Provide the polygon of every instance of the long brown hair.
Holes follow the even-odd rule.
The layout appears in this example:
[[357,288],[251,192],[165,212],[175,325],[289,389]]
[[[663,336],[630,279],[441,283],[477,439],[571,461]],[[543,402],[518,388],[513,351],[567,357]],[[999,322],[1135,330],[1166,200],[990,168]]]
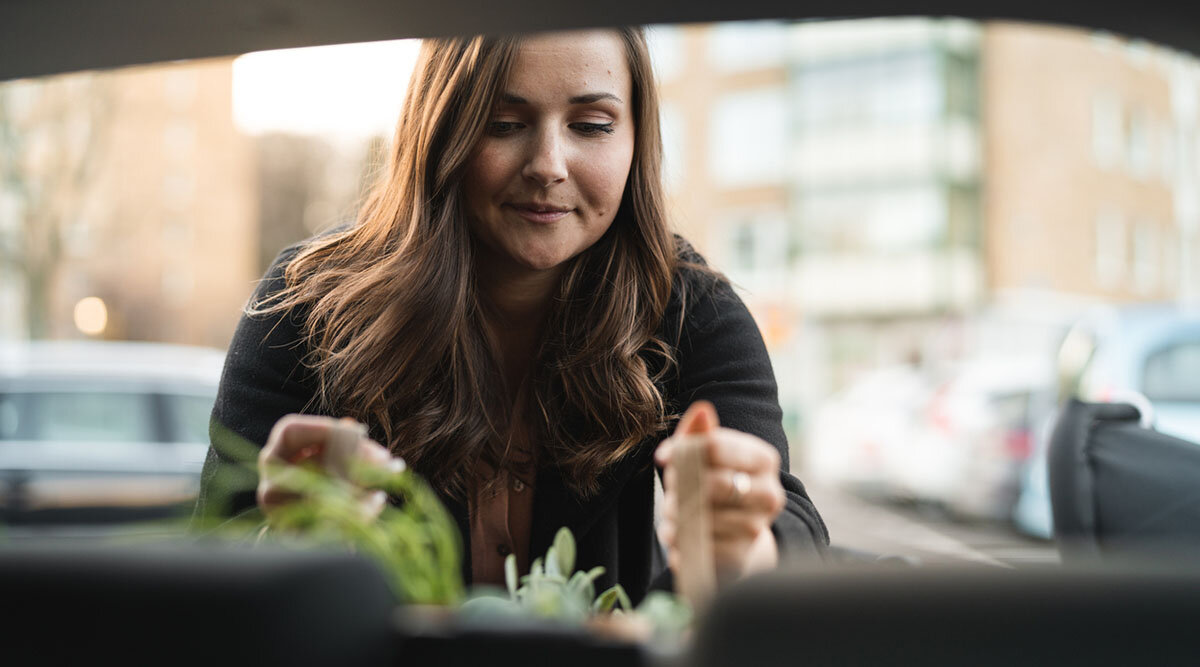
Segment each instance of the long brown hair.
[[[369,195],[353,227],[313,239],[287,264],[284,289],[250,308],[254,314],[299,311],[317,387],[316,408],[372,424],[372,432],[446,493],[462,497],[479,459],[499,468],[515,465],[507,444],[512,400],[489,341],[475,270],[475,241],[469,231],[461,190],[464,170],[484,132],[520,46],[520,37],[476,37],[425,40],[405,100],[385,172]],[[599,474],[664,426],[666,408],[657,382],[673,361],[669,345],[655,337],[670,295],[677,250],[664,216],[657,91],[642,30],[619,29],[632,75],[635,145],[631,169],[618,215],[605,235],[566,266],[532,370],[527,421],[540,463],[558,465],[568,486],[581,496],[596,492]]]

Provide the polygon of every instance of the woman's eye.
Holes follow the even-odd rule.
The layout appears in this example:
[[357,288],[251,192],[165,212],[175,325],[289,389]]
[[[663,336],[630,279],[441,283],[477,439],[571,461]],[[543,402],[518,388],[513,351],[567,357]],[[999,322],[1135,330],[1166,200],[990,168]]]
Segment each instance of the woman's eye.
[[612,134],[614,131],[612,126],[613,122],[603,123],[592,123],[581,122],[571,124],[571,128],[585,135],[591,135]]
[[509,121],[493,121],[488,124],[488,133],[493,136],[504,136],[512,133],[518,130],[522,127],[521,123]]

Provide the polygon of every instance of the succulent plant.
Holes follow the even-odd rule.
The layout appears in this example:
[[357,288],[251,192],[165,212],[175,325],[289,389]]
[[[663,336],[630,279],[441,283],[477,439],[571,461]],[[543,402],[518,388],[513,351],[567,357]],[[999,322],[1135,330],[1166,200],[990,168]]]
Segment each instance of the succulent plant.
[[595,582],[606,571],[601,565],[585,571],[575,569],[576,543],[570,530],[565,527],[559,529],[551,546],[543,557],[537,558],[531,563],[529,574],[519,577],[516,557],[510,553],[505,562],[507,597],[492,589],[479,589],[462,605],[462,613],[472,617],[503,616],[507,615],[540,618],[573,625],[582,624],[605,614],[630,615],[645,626],[650,634],[661,637],[678,637],[691,622],[691,608],[676,596],[662,591],[652,591],[636,609],[620,583],[596,595]]
[[[402,603],[456,607],[463,618],[523,617],[579,625],[618,615],[642,626],[645,635],[677,639],[690,623],[692,612],[686,603],[668,592],[652,591],[635,610],[626,591],[618,584],[596,594],[595,583],[605,571],[602,566],[576,572],[576,542],[569,528],[561,527],[547,553],[531,562],[530,573],[520,577],[516,557],[510,554],[505,561],[506,590],[479,586],[466,595],[461,576],[462,545],[457,526],[434,492],[418,474],[408,469],[350,465],[345,476],[329,475],[313,464],[282,466],[273,473],[279,484],[296,492],[300,498],[271,512],[269,523],[258,520],[225,522],[221,530],[225,535],[304,546],[318,544],[347,548],[372,558],[384,572],[398,601]],[[257,473],[254,462],[257,448],[230,432],[222,432],[222,442],[242,452],[246,468]],[[378,515],[363,510],[363,493],[376,490],[385,491],[392,499]]]

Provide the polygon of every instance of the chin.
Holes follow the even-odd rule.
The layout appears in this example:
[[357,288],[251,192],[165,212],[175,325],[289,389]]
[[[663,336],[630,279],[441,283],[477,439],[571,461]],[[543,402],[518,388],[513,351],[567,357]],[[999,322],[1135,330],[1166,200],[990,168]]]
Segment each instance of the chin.
[[583,249],[567,248],[557,245],[540,246],[536,243],[522,248],[514,248],[511,255],[516,262],[527,269],[537,271],[549,270],[558,267],[576,256]]
[[527,269],[535,271],[543,271],[553,269],[561,265],[570,259],[572,255],[556,255],[545,255],[523,256],[516,258],[518,263]]

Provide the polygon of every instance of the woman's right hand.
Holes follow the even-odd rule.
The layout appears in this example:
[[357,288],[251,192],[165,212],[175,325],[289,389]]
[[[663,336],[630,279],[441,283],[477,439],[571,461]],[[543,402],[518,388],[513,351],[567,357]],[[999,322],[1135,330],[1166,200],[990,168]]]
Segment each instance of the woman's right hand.
[[[328,459],[324,456],[326,449],[337,435],[334,431],[347,426],[358,428],[357,422],[346,417],[342,420],[312,415],[289,414],[277,421],[258,457],[259,480],[256,497],[258,506],[268,520],[274,511],[298,499],[299,495],[283,486],[278,478],[280,470],[289,465],[312,462],[325,469]],[[370,438],[360,436],[351,456],[359,461],[390,468],[397,465],[388,450]],[[378,516],[386,503],[387,497],[383,491],[378,490],[363,494],[362,509],[370,516]],[[326,471],[333,475],[338,471]]]

